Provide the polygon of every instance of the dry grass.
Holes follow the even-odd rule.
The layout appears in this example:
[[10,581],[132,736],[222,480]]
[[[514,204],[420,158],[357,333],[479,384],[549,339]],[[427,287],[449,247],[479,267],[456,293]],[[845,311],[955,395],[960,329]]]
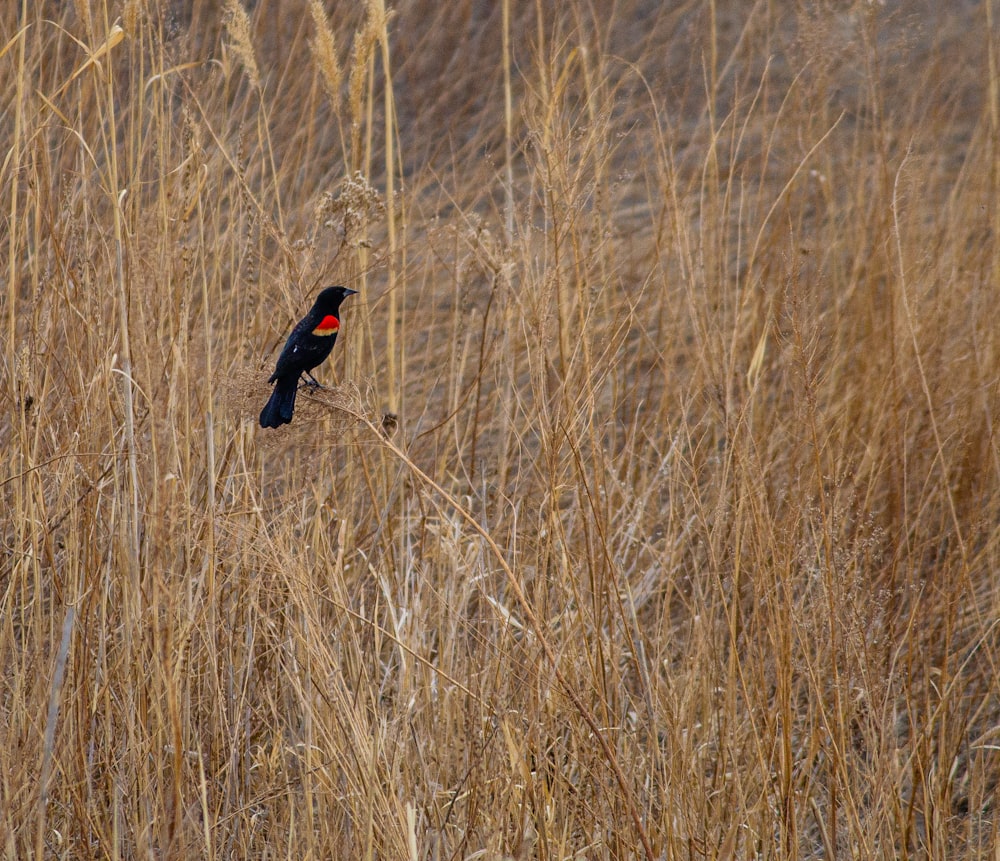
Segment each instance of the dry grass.
[[[708,2],[429,3],[88,1],[5,3],[0,11],[2,276],[0,651],[0,844],[4,858],[657,858],[996,858],[1000,761],[1000,463],[997,444],[1000,274],[1000,40],[991,4]],[[321,285],[355,286],[335,356],[319,373],[333,388],[303,395],[292,426],[264,432],[255,423],[277,346]]]

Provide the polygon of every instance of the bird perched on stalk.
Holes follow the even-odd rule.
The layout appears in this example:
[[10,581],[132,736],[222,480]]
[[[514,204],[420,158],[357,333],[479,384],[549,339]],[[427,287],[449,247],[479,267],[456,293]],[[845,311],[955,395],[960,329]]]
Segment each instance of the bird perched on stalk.
[[321,291],[310,311],[296,325],[289,336],[277,361],[275,370],[267,382],[274,383],[274,389],[260,416],[260,426],[275,428],[292,420],[299,381],[303,374],[309,377],[310,385],[320,386],[309,372],[323,362],[329,355],[334,345],[340,328],[339,311],[342,300],[358,292],[341,286],[331,286]]

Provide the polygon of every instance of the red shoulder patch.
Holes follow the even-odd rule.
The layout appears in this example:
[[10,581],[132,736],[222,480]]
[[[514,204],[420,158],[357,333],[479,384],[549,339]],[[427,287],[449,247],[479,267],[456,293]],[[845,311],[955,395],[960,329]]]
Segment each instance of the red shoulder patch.
[[312,332],[312,334],[320,336],[336,334],[339,330],[339,321],[334,315],[326,315],[316,328]]

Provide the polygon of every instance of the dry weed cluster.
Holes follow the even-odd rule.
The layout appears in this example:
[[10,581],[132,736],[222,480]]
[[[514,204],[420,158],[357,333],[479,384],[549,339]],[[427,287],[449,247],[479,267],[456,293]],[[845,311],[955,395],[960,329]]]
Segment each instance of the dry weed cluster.
[[[571,859],[997,858],[1000,761],[1000,467],[996,434],[1000,357],[1000,32],[995,3],[574,0],[560,3],[288,0],[11,0],[0,7],[0,847],[5,859]],[[277,348],[322,285],[354,286],[323,391],[302,393],[293,425],[265,432],[255,424]]]

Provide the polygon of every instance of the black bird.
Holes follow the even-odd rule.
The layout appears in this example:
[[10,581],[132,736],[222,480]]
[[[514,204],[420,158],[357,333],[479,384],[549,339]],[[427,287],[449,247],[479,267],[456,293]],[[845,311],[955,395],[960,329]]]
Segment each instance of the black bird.
[[341,286],[326,287],[320,292],[311,310],[294,327],[277,361],[276,369],[267,382],[275,384],[272,394],[260,415],[260,426],[275,428],[292,420],[297,390],[301,375],[305,373],[315,385],[319,385],[309,372],[323,362],[329,355],[335,343],[340,326],[339,309],[343,299],[358,292]]

